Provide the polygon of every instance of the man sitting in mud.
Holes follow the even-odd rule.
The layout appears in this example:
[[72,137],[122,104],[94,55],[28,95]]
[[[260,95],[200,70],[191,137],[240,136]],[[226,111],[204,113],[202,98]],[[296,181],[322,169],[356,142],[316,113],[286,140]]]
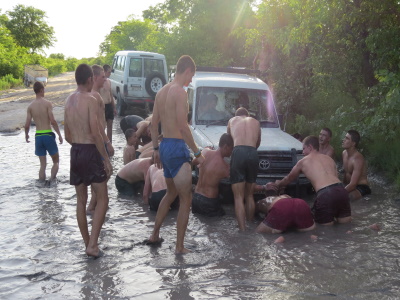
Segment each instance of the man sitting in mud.
[[121,168],[118,172],[115,179],[115,185],[118,191],[121,195],[132,196],[142,192],[145,177],[149,168],[153,163],[153,158],[145,158],[143,159],[136,159],[130,162]]
[[125,132],[125,136],[127,143],[123,151],[123,157],[124,165],[136,159],[137,157],[136,151],[137,143],[137,139],[135,131],[132,129],[127,129]]
[[44,85],[40,82],[35,82],[33,88],[37,98],[28,106],[25,127],[25,134],[26,142],[29,143],[29,131],[32,119],[32,117],[36,125],[35,144],[35,153],[39,158],[40,162],[39,177],[39,181],[45,182],[46,178],[46,154],[48,152],[52,159],[53,163],[49,184],[55,181],[59,166],[59,153],[57,144],[55,140],[55,134],[51,131],[51,125],[58,135],[60,144],[64,143],[57,122],[54,118],[53,113],[52,103],[44,98]]
[[349,196],[343,185],[339,180],[335,163],[333,159],[327,155],[319,153],[319,141],[317,137],[313,136],[307,136],[303,142],[303,154],[306,156],[296,164],[288,175],[281,180],[276,181],[278,188],[284,187],[295,180],[302,173],[310,180],[317,194],[313,207],[314,218],[317,223],[324,225],[333,225],[335,220],[339,223],[346,223],[351,221],[351,212]]
[[[160,170],[157,166],[153,164],[149,168],[146,176],[145,183],[143,191],[143,200],[145,204],[149,204],[150,210],[157,211],[160,203],[162,199],[165,195],[167,190],[167,186],[164,175],[164,172],[162,168]],[[175,200],[171,205],[171,209],[177,209],[179,206],[179,199],[177,196]]]
[[322,128],[319,135],[319,153],[328,155],[329,156],[333,159],[335,159],[335,153],[334,148],[330,145],[330,141],[332,136],[332,131],[328,128]]
[[370,189],[367,177],[367,165],[365,161],[364,157],[357,149],[360,139],[360,134],[355,130],[349,130],[344,138],[341,146],[345,149],[342,154],[343,162],[344,174],[343,183],[346,185],[345,188],[349,194],[351,200],[356,200],[361,198],[366,195],[371,194],[371,189]]
[[[228,163],[224,161],[224,157],[228,157],[231,156],[233,148],[233,139],[229,134],[225,133],[221,136],[219,143],[219,148],[216,150],[205,149],[202,151],[205,160],[199,169],[199,177],[192,200],[192,212],[212,217],[215,216],[221,216],[225,214],[218,197],[219,193],[219,183],[221,179],[229,177],[229,171],[230,169]],[[198,161],[194,158],[193,165],[197,165]]]
[[268,197],[257,202],[256,206],[256,210],[265,213],[265,218],[258,226],[256,229],[256,233],[281,233],[290,229],[294,229],[298,231],[307,231],[315,229],[315,225],[309,205],[304,200],[290,197],[291,196],[285,194],[276,197],[274,196]]

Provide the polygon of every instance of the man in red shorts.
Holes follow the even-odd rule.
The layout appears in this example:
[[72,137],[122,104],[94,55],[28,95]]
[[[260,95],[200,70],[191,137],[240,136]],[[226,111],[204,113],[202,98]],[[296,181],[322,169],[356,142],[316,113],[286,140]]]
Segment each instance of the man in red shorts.
[[296,198],[292,198],[287,194],[275,197],[268,197],[257,202],[257,210],[265,213],[265,219],[259,225],[255,231],[259,233],[281,233],[289,229],[295,229],[299,231],[308,231],[314,229],[315,225],[310,208],[304,200]]
[[276,182],[278,188],[284,187],[294,181],[302,172],[310,181],[317,193],[313,208],[314,218],[317,223],[324,225],[332,225],[335,220],[339,223],[346,223],[351,221],[351,212],[349,196],[343,185],[339,180],[335,163],[333,159],[327,155],[319,153],[319,141],[317,137],[313,136],[309,136],[303,140],[303,154],[306,156],[296,164],[288,175],[281,180]]
[[[66,100],[64,122],[65,139],[72,145],[71,152],[70,184],[75,186],[77,197],[77,217],[78,225],[86,247],[86,254],[89,256],[98,257],[101,253],[98,244],[98,239],[108,206],[107,182],[112,172],[112,167],[104,145],[104,141],[100,132],[101,129],[98,120],[98,105],[96,99],[91,93],[93,82],[93,72],[91,67],[86,64],[80,64],[75,71],[75,78],[78,86],[76,91],[71,94]],[[88,195],[88,187],[90,185],[96,194],[97,204],[93,215],[92,228],[91,234],[89,236],[86,214],[86,206]]]

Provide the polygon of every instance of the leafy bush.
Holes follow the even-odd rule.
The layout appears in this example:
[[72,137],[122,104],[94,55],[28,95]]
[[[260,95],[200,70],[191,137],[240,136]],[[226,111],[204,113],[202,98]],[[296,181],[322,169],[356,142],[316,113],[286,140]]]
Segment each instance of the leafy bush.
[[7,74],[7,75],[0,77],[0,90],[8,89],[19,85],[23,82],[19,79],[15,79],[12,74]]

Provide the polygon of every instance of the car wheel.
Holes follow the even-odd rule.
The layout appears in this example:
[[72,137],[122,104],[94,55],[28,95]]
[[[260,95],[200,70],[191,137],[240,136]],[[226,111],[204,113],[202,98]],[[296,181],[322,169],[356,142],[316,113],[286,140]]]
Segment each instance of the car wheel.
[[155,97],[155,96],[160,89],[166,84],[166,80],[164,76],[160,73],[158,72],[154,72],[148,75],[145,82],[145,88],[147,92],[151,97]]
[[117,112],[119,116],[123,116],[125,112],[126,108],[126,104],[122,98],[121,97],[119,91],[117,94]]

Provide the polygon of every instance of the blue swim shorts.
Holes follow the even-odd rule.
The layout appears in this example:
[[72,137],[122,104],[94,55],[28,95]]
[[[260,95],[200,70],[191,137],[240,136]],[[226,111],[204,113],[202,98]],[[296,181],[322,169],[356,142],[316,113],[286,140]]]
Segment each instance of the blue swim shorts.
[[40,156],[46,156],[46,150],[51,156],[58,153],[58,147],[55,139],[56,137],[54,133],[50,130],[40,130],[42,131],[37,131],[35,135],[35,155]]
[[186,144],[183,139],[169,138],[163,138],[160,144],[160,158],[163,166],[164,172],[164,178],[174,178],[177,174],[183,164],[190,161],[190,153],[188,148]]

